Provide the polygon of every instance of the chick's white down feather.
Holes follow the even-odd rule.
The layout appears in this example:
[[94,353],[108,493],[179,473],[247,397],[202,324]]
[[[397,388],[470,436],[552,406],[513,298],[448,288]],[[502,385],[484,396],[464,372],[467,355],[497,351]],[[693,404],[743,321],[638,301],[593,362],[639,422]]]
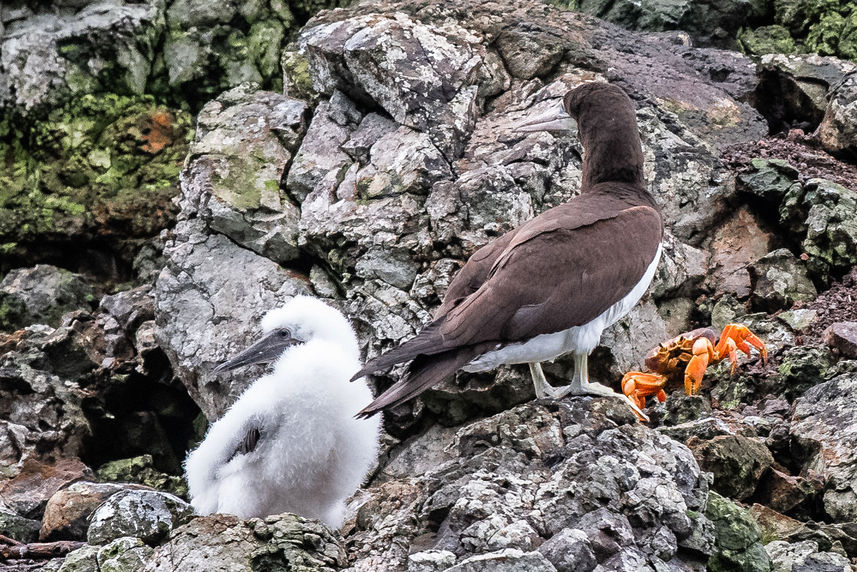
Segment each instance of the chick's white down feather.
[[[273,366],[273,372],[260,378],[250,386],[219,420],[212,425],[202,443],[187,458],[185,468],[193,507],[199,514],[228,513],[244,518],[289,512],[320,519],[335,528],[341,527],[345,509],[345,500],[358,488],[377,459],[380,418],[354,419],[355,413],[372,400],[372,393],[362,378],[350,383],[349,379],[361,366],[356,335],[343,314],[314,298],[296,297],[282,307],[269,311],[261,323],[265,332],[280,328],[289,328],[293,336],[306,342],[287,348]],[[260,436],[255,448],[245,453],[237,453],[248,432],[256,428]]]

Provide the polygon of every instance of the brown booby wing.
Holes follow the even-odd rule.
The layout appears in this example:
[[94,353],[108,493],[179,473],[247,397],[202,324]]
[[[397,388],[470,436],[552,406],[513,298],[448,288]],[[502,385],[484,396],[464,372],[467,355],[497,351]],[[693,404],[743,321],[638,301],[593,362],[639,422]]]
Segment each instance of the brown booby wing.
[[421,356],[432,356],[436,363],[424,366],[417,359],[411,366],[409,375],[389,389],[363,411],[369,414],[389,404],[402,402],[445,377],[475,357],[500,345],[524,342],[540,334],[553,333],[587,323],[621,300],[639,282],[655,255],[664,231],[658,207],[644,190],[617,183],[603,183],[569,202],[549,210],[513,231],[507,245],[495,259],[483,283],[472,293],[464,297],[411,340],[367,363],[358,376]]

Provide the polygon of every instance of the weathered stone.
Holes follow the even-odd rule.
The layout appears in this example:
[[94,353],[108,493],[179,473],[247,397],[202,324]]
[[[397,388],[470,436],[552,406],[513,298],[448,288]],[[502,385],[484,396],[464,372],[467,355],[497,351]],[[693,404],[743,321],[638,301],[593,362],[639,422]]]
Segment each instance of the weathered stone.
[[812,301],[817,295],[816,288],[808,276],[806,266],[787,249],[779,249],[769,253],[749,265],[748,268],[753,286],[750,298],[750,302],[754,310],[761,311],[773,312],[779,309],[788,308],[798,301]]
[[579,529],[573,529],[567,528],[554,535],[551,539],[540,546],[538,550],[543,555],[552,563],[558,572],[588,572],[594,569],[597,563],[595,556],[591,547],[589,539],[585,532]]
[[[458,566],[476,565],[482,554],[499,567],[506,561],[496,551],[510,550],[527,558],[533,546],[533,532],[549,541],[541,546],[547,561],[556,556],[555,568],[561,569],[560,560],[574,558],[567,545],[573,538],[590,545],[594,558],[648,563],[646,554],[662,554],[683,567],[676,545],[694,536],[694,549],[711,550],[713,530],[705,517],[694,520],[687,515],[702,508],[705,486],[687,449],[635,423],[626,406],[611,400],[576,399],[548,404],[527,404],[455,429],[435,429],[410,442],[408,447],[383,471],[387,477],[364,491],[350,540],[356,548],[355,570],[405,567],[410,543],[421,542],[426,530],[439,530],[430,546],[420,545],[423,549],[448,550],[458,555]],[[585,530],[585,540],[575,533],[571,529]],[[671,480],[680,473],[690,480]],[[405,515],[416,515],[416,519],[400,520]]]
[[707,569],[716,572],[725,572],[735,570],[752,570],[767,571],[771,570],[771,561],[761,542],[761,530],[749,512],[716,493],[711,493],[705,514],[713,522],[716,529],[716,550],[707,563]]
[[99,547],[95,546],[86,545],[70,553],[65,559],[59,569],[59,572],[93,572],[98,570],[98,563],[97,556],[99,551]]
[[779,320],[784,322],[795,332],[802,332],[810,328],[817,318],[818,312],[812,309],[800,308],[781,312],[776,316]]
[[773,467],[766,477],[760,482],[755,499],[774,510],[783,513],[806,518],[811,518],[813,509],[821,493],[821,483],[803,477],[788,475]]
[[710,471],[714,474],[713,488],[721,494],[740,500],[753,496],[761,478],[770,468],[773,463],[773,457],[767,447],[755,440],[739,436],[726,435],[715,437],[711,440],[692,445],[691,449],[701,468]]
[[98,507],[111,496],[120,491],[128,489],[141,488],[137,485],[126,485],[80,481],[60,490],[51,496],[46,506],[41,526],[40,537],[41,541],[70,540],[85,540],[89,523],[89,518]]
[[449,551],[443,550],[428,550],[415,553],[408,555],[407,572],[441,572],[447,570],[455,564],[456,558],[455,554]]
[[184,479],[179,476],[169,475],[157,470],[154,466],[153,455],[147,454],[136,457],[111,461],[99,467],[96,471],[96,475],[100,481],[132,483],[136,483],[171,493],[183,498],[187,498],[187,485]]
[[795,43],[788,31],[785,27],[778,25],[771,25],[767,26],[761,26],[755,29],[745,28],[739,31],[737,38],[740,47],[746,54],[759,55],[774,53],[790,54],[794,52],[795,48]]
[[31,460],[25,461],[19,474],[14,478],[0,485],[0,502],[8,508],[20,515],[29,518],[39,518],[43,515],[49,500],[58,490],[72,482],[93,477],[92,471],[77,459],[61,459],[54,464],[48,465]]
[[556,568],[542,555],[537,552],[526,552],[516,549],[504,549],[504,550],[477,555],[466,559],[458,564],[447,569],[448,572],[531,572],[555,572]]
[[854,63],[814,54],[798,55],[769,54],[762,56],[760,64],[761,81],[758,88],[757,102],[774,129],[780,129],[786,124],[801,124],[813,130],[822,120],[828,107],[828,89],[840,83],[846,75],[857,69]]
[[189,504],[173,495],[157,491],[139,490],[126,490],[114,494],[98,507],[92,515],[86,541],[94,545],[103,545],[119,538],[129,536],[137,538],[148,544],[157,544],[175,528],[186,522],[192,516],[193,511]]
[[821,552],[816,542],[810,540],[792,543],[777,540],[765,545],[765,549],[770,557],[775,572],[810,572],[814,571],[835,572],[850,572],[852,568],[849,559],[842,555],[830,552]]
[[342,125],[334,119],[336,110],[332,108],[334,102],[322,102],[318,106],[289,170],[286,181],[287,191],[302,203],[308,196],[330,171],[337,174],[336,184],[340,183],[345,170],[353,160],[341,149],[357,125]]
[[832,349],[844,358],[849,359],[857,359],[857,322],[837,322],[829,326],[823,333],[825,343]]
[[[203,222],[196,218],[179,223],[165,249],[168,265],[159,277],[155,292],[157,322],[156,339],[170,358],[177,376],[181,378],[191,395],[209,419],[217,418],[254,377],[242,371],[239,376],[220,376],[236,382],[232,384],[209,378],[209,372],[215,365],[249,344],[254,334],[252,329],[266,311],[294,295],[308,293],[308,280],[279,266],[273,262],[239,246],[220,234],[207,235]],[[255,284],[254,288],[248,289],[246,284]]]
[[790,431],[793,439],[805,453],[803,469],[823,476],[825,489],[824,498],[824,511],[836,521],[857,519],[857,449],[857,374],[845,373],[810,388],[796,403]]
[[92,288],[78,275],[66,270],[49,265],[38,265],[32,268],[11,270],[0,283],[0,330],[14,330],[36,323],[46,324],[56,327],[60,322],[61,316],[67,312],[80,309],[89,309],[93,298]]
[[12,512],[8,512],[6,509],[0,508],[0,531],[6,536],[23,543],[33,542],[38,541],[40,524],[39,520],[24,518]]
[[817,276],[827,280],[829,270],[846,270],[857,264],[857,193],[838,184],[822,179],[810,179],[805,186],[805,193],[802,200],[804,207],[808,209],[807,217],[805,222],[807,230],[802,246],[804,250],[809,256],[808,267]]
[[[221,568],[236,572],[285,569],[300,571],[331,572],[342,569],[347,562],[340,538],[320,523],[291,514],[284,514],[265,518],[242,521],[232,515],[215,515],[197,518],[172,532],[168,541],[157,548],[143,570],[145,572],[210,572],[215,561]],[[182,563],[176,568],[176,562]]]
[[97,553],[98,572],[137,572],[141,570],[155,551],[140,539],[135,537],[121,537],[101,547]]
[[279,263],[283,263],[298,257],[297,236],[299,214],[298,207],[280,193],[280,182],[304,131],[303,125],[307,107],[304,102],[269,92],[253,92],[244,86],[226,92],[205,106],[198,117],[196,137],[191,146],[189,159],[185,167],[182,200],[184,213],[195,211],[210,224],[211,229],[228,237],[240,245]]
[[707,277],[707,281],[715,292],[723,294],[730,294],[739,299],[746,299],[751,293],[751,280],[748,265],[761,258],[769,252],[773,237],[770,233],[764,231],[755,218],[746,207],[742,207],[719,228],[714,233],[711,242],[710,270]]
[[[487,56],[485,50],[472,42],[472,36],[450,21],[441,29],[423,24],[400,12],[388,16],[376,15],[326,23],[311,21],[302,32],[298,41],[301,52],[306,54],[315,89],[330,95],[336,88],[348,93],[361,94],[383,108],[398,123],[429,134],[434,144],[446,155],[458,154],[473,127],[479,86],[486,77],[480,71]],[[388,50],[391,45],[397,46],[397,50]]]
[[826,347],[820,346],[805,345],[786,349],[782,356],[776,380],[777,388],[788,398],[793,398],[802,395],[806,390],[828,380],[834,372],[832,368],[835,360]]
[[0,107],[13,108],[19,113],[26,114],[62,104],[72,97],[100,91],[140,94],[144,92],[160,34],[164,26],[164,4],[160,2],[119,2],[94,2],[77,11],[58,10],[53,14],[41,14],[19,20],[5,31],[0,49]]
[[661,0],[639,3],[628,0],[609,2],[602,0],[582,0],[578,6],[584,12],[632,29],[652,31],[681,30],[688,33],[693,39],[694,43],[729,48],[734,47],[734,39],[736,32],[745,25],[746,19],[763,16],[762,4],[757,2],[713,2],[701,4],[688,0],[671,1]]
[[154,301],[151,295],[152,286],[145,285],[133,289],[102,297],[98,307],[111,315],[127,333],[133,332],[144,322],[154,318]]

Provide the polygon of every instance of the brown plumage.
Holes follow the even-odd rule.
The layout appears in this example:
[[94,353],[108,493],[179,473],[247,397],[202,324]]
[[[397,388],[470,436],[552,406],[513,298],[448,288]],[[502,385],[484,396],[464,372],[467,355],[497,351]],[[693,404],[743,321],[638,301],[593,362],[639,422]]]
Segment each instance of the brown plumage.
[[[578,122],[579,134],[585,150],[581,194],[566,203],[546,211],[476,251],[452,281],[434,320],[412,339],[368,362],[355,378],[413,359],[405,376],[359,413],[365,417],[408,400],[484,354],[525,342],[543,334],[551,334],[588,325],[624,299],[647,275],[650,280],[663,232],[660,209],[643,185],[643,155],[632,102],[619,87],[591,82],[568,92],[563,101],[564,111]],[[578,348],[572,344],[561,352],[573,351],[585,355],[593,348]],[[552,356],[523,360],[534,363]]]

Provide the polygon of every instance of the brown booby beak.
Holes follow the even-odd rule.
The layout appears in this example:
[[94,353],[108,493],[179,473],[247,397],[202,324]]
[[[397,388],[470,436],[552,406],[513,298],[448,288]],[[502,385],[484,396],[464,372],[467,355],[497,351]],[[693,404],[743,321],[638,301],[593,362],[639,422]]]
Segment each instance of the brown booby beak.
[[270,363],[274,361],[288,348],[301,342],[301,340],[294,338],[288,329],[274,329],[251,346],[232,358],[220,364],[212,372],[219,373],[225,371],[230,371],[241,367],[255,364]]
[[571,131],[577,129],[577,123],[565,110],[561,101],[557,106],[537,116],[529,118],[522,123],[516,126],[514,130],[518,132],[559,131]]

